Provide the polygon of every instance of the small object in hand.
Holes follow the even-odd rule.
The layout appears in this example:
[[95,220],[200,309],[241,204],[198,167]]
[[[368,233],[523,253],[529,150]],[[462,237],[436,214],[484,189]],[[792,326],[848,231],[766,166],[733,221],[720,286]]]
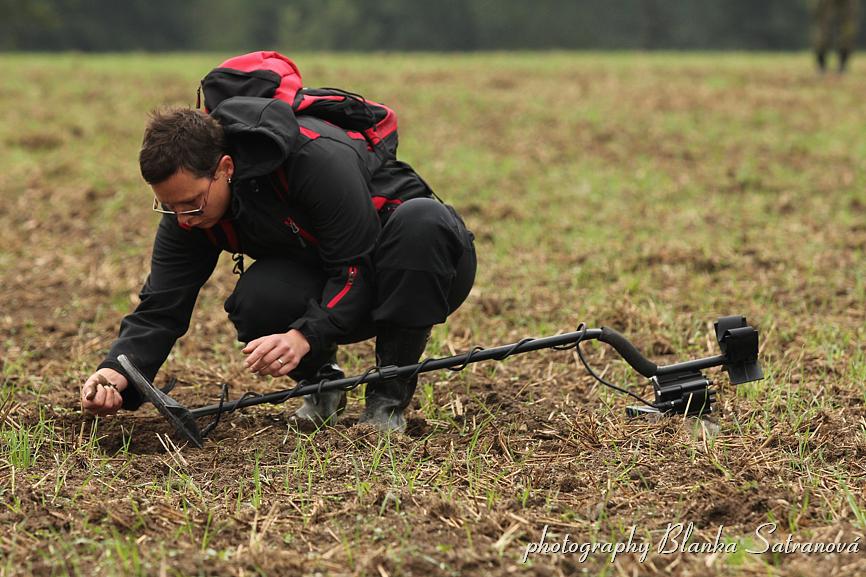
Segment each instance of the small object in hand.
[[[108,380],[105,376],[101,374],[96,374],[96,384],[105,387],[109,387],[116,388],[116,386]],[[98,391],[97,387],[95,385],[90,392],[85,396],[86,400],[91,401],[94,399]]]

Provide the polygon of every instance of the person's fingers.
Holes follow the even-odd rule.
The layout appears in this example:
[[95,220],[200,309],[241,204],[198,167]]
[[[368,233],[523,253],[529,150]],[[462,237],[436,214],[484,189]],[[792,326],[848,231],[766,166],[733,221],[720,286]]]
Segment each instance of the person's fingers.
[[287,373],[281,373],[281,370],[286,366],[290,367],[288,371],[292,370],[297,364],[296,356],[290,348],[280,341],[270,343],[274,346],[268,352],[261,357],[255,365],[251,366],[252,371],[262,375],[277,377]]
[[96,394],[96,384],[94,383],[90,386],[86,383],[82,389],[81,402],[80,400],[82,413],[90,414],[94,414],[93,412],[96,407],[96,404],[93,399]]
[[[279,345],[270,350],[267,354],[262,357],[261,364],[266,367],[276,364],[279,367],[285,363],[287,357],[291,356],[288,347],[283,345]],[[279,358],[282,362],[278,362]]]
[[293,362],[290,360],[282,365],[274,376],[278,376],[282,377],[287,375],[297,366],[298,362]]
[[292,363],[283,361],[281,364],[279,360],[275,360],[274,362],[267,366],[266,370],[262,373],[273,377],[277,377],[282,376],[281,372],[285,367],[292,366]]
[[278,360],[275,360],[269,364],[263,366],[263,367],[258,374],[271,376],[275,377],[278,376],[279,370],[286,364],[284,360],[281,364]]
[[263,350],[259,350],[257,347],[245,360],[245,364],[248,369],[255,370],[254,366],[264,354]]
[[277,358],[269,367],[271,376],[276,377],[281,377],[286,375],[297,367],[301,359],[293,350],[289,349],[279,356]]
[[122,407],[122,397],[119,391],[103,376],[97,374],[86,381],[81,390],[81,407],[82,413],[97,416],[102,416],[116,413]]
[[101,405],[91,403],[81,409],[86,414],[94,416],[102,416],[110,413],[106,408]]
[[265,365],[259,370],[257,374],[260,376],[273,376],[273,373],[274,369],[269,365]]
[[263,354],[257,356],[256,360],[249,366],[250,370],[255,373],[259,372],[268,366],[262,361]]
[[104,406],[107,393],[106,387],[98,383],[97,388],[97,392],[93,400],[93,405],[100,407]]
[[97,391],[97,386],[95,382],[91,379],[86,382],[82,387],[81,391],[82,401],[93,401],[96,395]]
[[253,366],[269,351],[271,347],[269,342],[265,341],[260,343],[254,348],[252,350],[245,361],[246,367],[253,369]]
[[243,354],[248,354],[254,350],[262,341],[266,337],[260,337],[249,342],[242,350]]
[[119,395],[119,393],[115,387],[110,384],[106,384],[108,385],[100,386],[104,395],[101,398],[98,393],[96,399],[97,400],[101,399],[101,406],[103,410],[110,408],[114,404],[115,395]]
[[109,392],[109,398],[107,401],[107,408],[113,413],[120,409],[122,405],[122,397],[119,391],[112,387]]
[[257,372],[263,370],[278,357],[278,354],[272,352],[276,347],[276,343],[272,342],[265,342],[260,344],[250,358],[252,359],[254,354],[256,359],[250,364],[250,371]]

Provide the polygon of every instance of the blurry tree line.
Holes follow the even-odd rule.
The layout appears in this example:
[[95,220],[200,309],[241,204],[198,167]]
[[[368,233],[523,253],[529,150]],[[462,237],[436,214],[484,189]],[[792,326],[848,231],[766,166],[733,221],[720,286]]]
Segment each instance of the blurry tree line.
[[803,48],[809,44],[810,0],[435,0],[97,0],[0,0],[0,49],[110,51],[137,50],[202,50],[243,51],[267,48],[286,50],[436,50],[581,49],[727,49],[786,50]]

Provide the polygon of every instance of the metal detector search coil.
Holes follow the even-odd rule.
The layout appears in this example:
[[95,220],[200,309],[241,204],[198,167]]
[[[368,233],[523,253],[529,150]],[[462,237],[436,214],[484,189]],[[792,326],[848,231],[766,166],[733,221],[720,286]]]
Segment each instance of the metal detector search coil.
[[[717,393],[700,371],[721,365],[728,373],[730,382],[735,385],[763,379],[763,373],[758,360],[759,343],[757,330],[747,324],[744,316],[730,316],[717,319],[714,330],[723,354],[660,367],[645,357],[621,334],[611,328],[589,329],[582,324],[577,331],[548,337],[524,339],[516,343],[488,349],[477,347],[466,353],[445,358],[428,358],[417,364],[404,366],[372,367],[360,376],[314,382],[301,381],[294,388],[263,394],[246,393],[234,401],[227,401],[228,385],[222,384],[222,398],[218,404],[188,409],[152,384],[126,355],[119,355],[118,359],[136,389],[146,400],[150,401],[174,428],[177,434],[198,448],[202,447],[206,436],[217,424],[222,414],[258,404],[280,404],[292,398],[334,390],[349,390],[361,385],[443,369],[460,371],[470,364],[486,360],[504,360],[512,355],[549,348],[560,350],[575,348],[582,362],[592,376],[601,382],[642,402],[643,406],[627,407],[628,416],[635,417],[651,413],[699,416],[710,413]],[[589,340],[598,340],[612,346],[629,365],[652,382],[656,400],[651,403],[633,393],[607,381],[593,371],[583,355],[580,344]],[[200,430],[196,422],[197,417],[217,415],[210,425]]]

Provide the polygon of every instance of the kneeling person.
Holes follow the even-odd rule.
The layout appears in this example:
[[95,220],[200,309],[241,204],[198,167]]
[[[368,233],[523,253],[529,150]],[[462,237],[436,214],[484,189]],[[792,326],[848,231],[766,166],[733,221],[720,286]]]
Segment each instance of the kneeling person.
[[[240,279],[224,307],[245,345],[246,367],[253,373],[300,380],[343,377],[334,360],[338,345],[376,337],[376,361],[379,366],[415,364],[423,353],[432,326],[443,322],[464,301],[474,281],[476,262],[473,237],[454,210],[428,193],[377,211],[371,200],[371,180],[362,157],[364,144],[333,125],[314,118],[295,118],[290,107],[278,101],[260,98],[230,98],[208,115],[188,108],[154,112],[145,133],[140,156],[141,173],[154,192],[154,209],[163,213],[156,235],[150,271],[135,311],[122,320],[119,336],[96,372],[81,387],[81,403],[84,411],[100,415],[135,409],[143,402],[116,359],[121,354],[129,355],[152,381],[177,339],[187,331],[198,292],[214,270],[221,250],[233,252]],[[368,384],[362,420],[384,431],[405,431],[404,412],[414,393],[418,377]],[[294,418],[333,422],[345,406],[345,391],[307,396]],[[419,187],[423,181],[406,165],[395,161],[390,187]],[[243,254],[256,261],[244,272]]]

